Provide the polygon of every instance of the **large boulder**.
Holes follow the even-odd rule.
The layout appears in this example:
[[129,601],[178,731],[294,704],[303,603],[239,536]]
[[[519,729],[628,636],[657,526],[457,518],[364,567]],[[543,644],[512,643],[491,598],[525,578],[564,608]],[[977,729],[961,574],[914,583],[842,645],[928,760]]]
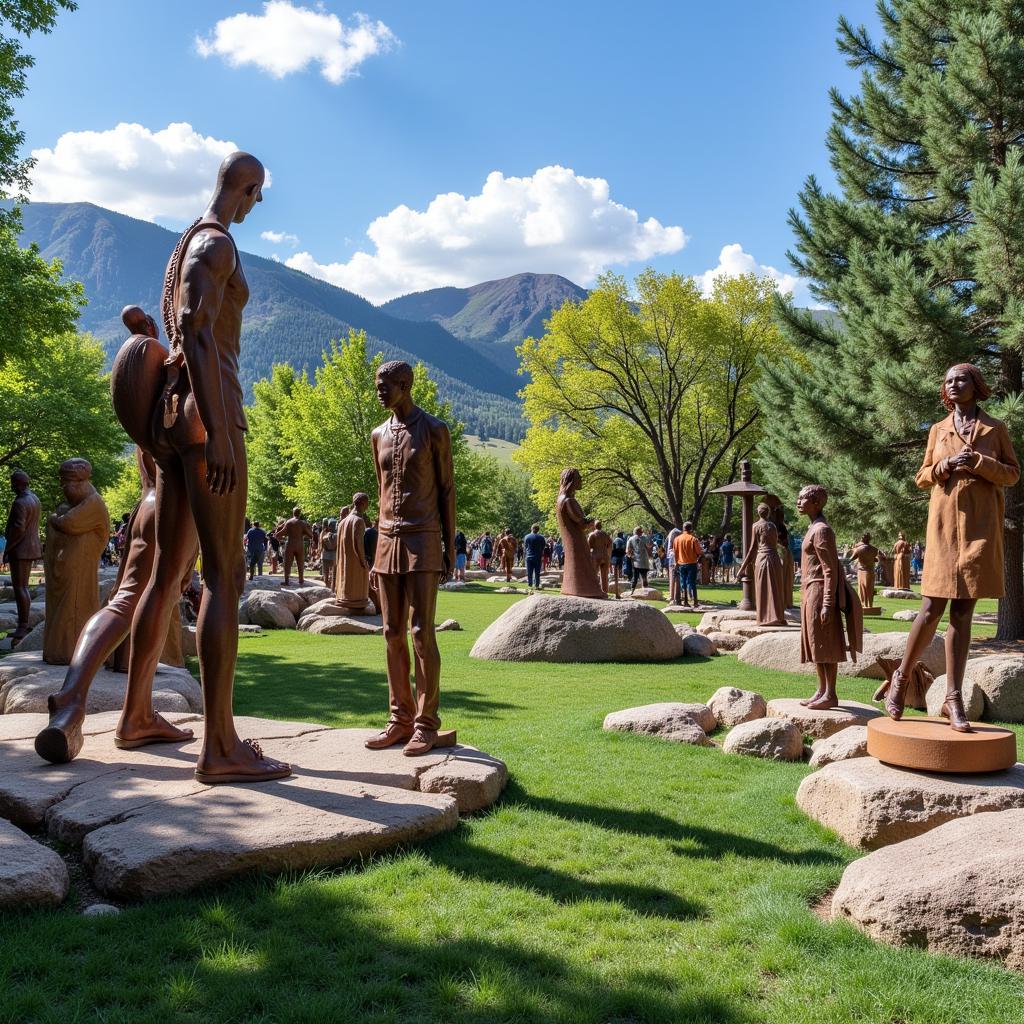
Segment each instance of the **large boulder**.
[[769,701],[767,705],[767,716],[786,719],[796,726],[802,734],[817,739],[824,738],[854,726],[863,725],[871,718],[880,717],[881,711],[871,706],[855,701],[842,701],[837,708],[826,710],[814,710],[802,705],[797,698],[780,698]]
[[334,597],[334,591],[330,588],[319,584],[299,588],[291,592],[302,599],[304,606],[307,607],[317,602]]
[[291,610],[291,606],[298,602],[300,610],[305,607],[302,599],[292,592],[285,591],[254,590],[246,594],[239,607],[239,622],[258,625],[264,628],[277,629],[296,629],[296,613]]
[[604,729],[608,731],[625,731],[641,733],[679,742],[701,745],[709,745],[706,733],[715,729],[717,724],[714,715],[705,704],[665,702],[631,708],[608,714],[604,720]]
[[800,761],[803,756],[803,737],[799,730],[788,721],[777,718],[762,718],[738,724],[725,737],[722,747],[724,752],[758,757],[771,760]]
[[[964,678],[965,691],[969,683],[984,693],[984,714],[987,719],[1003,722],[1016,723],[1024,722],[1024,657],[1017,655],[999,655],[968,660]],[[942,677],[943,685],[946,678]]]
[[849,920],[877,940],[894,945],[924,948],[934,953],[998,960],[1011,970],[1024,971],[1024,889],[1019,882],[1024,873],[1024,809],[974,815],[950,821],[923,835],[874,852],[848,866],[832,899],[832,917]]
[[661,661],[682,656],[682,640],[660,610],[645,603],[543,595],[533,595],[511,606],[480,635],[470,653],[475,658],[510,661],[597,662]]
[[[751,638],[739,651],[737,660],[754,667],[794,673],[812,674],[816,671],[813,664],[800,662],[801,645],[799,631],[769,633]],[[842,676],[877,679],[885,679],[885,674],[879,662],[880,658],[903,660],[909,633],[889,632],[863,635],[863,653],[858,654],[856,663],[849,660],[839,663],[838,672]],[[943,672],[945,664],[943,638],[935,636],[920,659],[933,676]]]
[[812,745],[809,763],[812,768],[819,768],[838,761],[867,756],[867,727],[863,725],[855,725],[826,737],[815,740]]
[[767,705],[765,699],[755,692],[732,687],[720,687],[712,696],[708,702],[708,706],[714,715],[718,724],[726,728],[731,728],[742,723],[767,717]]
[[68,892],[70,883],[68,870],[62,858],[53,850],[39,843],[8,822],[0,819],[0,910],[41,906],[56,906],[63,902]]
[[872,757],[860,757],[832,763],[806,777],[798,788],[796,804],[810,817],[834,831],[849,845],[866,849],[875,849],[918,836],[954,819],[986,811],[1024,807],[1024,765],[1018,764],[1006,771],[974,775],[918,772],[886,765]]
[[[961,691],[964,703],[965,714],[970,721],[979,721],[985,715],[985,695],[981,688],[977,685],[971,673],[966,671]],[[926,692],[926,703],[928,716],[939,716],[941,712],[941,707],[945,699],[948,677],[944,674],[935,679]],[[973,663],[968,662],[968,667]]]

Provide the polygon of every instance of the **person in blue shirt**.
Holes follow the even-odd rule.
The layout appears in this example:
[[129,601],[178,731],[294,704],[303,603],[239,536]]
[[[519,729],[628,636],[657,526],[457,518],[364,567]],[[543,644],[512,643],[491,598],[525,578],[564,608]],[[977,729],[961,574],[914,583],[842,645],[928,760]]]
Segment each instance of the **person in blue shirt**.
[[249,580],[253,579],[258,566],[258,575],[262,576],[268,541],[267,533],[261,528],[259,521],[255,521],[252,526],[245,534],[246,549],[249,572]]
[[546,543],[545,537],[541,534],[539,524],[534,524],[530,533],[524,537],[523,544],[527,574],[528,585],[537,589],[541,589],[540,577],[543,554]]

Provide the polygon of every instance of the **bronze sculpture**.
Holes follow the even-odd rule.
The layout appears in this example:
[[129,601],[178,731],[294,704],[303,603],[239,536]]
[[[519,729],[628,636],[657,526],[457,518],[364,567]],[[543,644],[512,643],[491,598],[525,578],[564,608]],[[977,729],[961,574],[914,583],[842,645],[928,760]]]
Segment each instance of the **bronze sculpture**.
[[[234,153],[223,161],[208,210],[183,233],[172,253],[165,278],[162,308],[170,355],[157,373],[146,349],[129,343],[123,361],[120,353],[110,380],[114,408],[130,436],[154,457],[157,467],[157,531],[154,569],[133,619],[126,709],[144,706],[161,650],[169,606],[178,599],[179,586],[198,535],[202,557],[204,585],[197,625],[197,647],[204,701],[205,730],[195,778],[203,783],[256,782],[290,775],[290,766],[263,755],[258,742],[241,740],[235,731],[232,709],[233,676],[237,655],[237,608],[246,575],[241,540],[247,495],[246,422],[238,370],[241,323],[249,292],[229,227],[242,221],[261,199],[265,173],[262,163],[247,153]],[[144,744],[188,738],[184,732],[156,719],[141,726],[123,717],[117,733],[124,743]]]
[[776,495],[768,494],[764,500],[771,510],[770,518],[777,527],[780,558],[782,563],[783,593],[784,609],[790,609],[795,607],[795,560],[790,547],[788,530],[785,521],[785,511],[780,498]]
[[874,611],[874,594],[876,579],[876,572],[875,568],[880,554],[879,549],[871,545],[871,537],[870,533],[864,533],[859,543],[853,547],[851,554],[852,559],[857,563],[858,585],[858,596],[864,611]]
[[885,710],[895,720],[902,718],[907,684],[918,661],[935,634],[943,613],[950,602],[949,623],[945,636],[947,692],[941,711],[956,732],[972,732],[964,710],[961,687],[969,650],[972,619],[978,598],[998,598],[1004,594],[1003,554],[1004,488],[1016,484],[1021,472],[1006,425],[983,411],[977,404],[991,395],[979,369],[971,364],[959,364],[948,369],[939,396],[949,414],[930,428],[925,455],[916,477],[917,486],[930,491],[925,564],[921,582],[922,608],[911,628],[903,661],[891,680],[885,699]]
[[906,591],[910,589],[910,575],[911,545],[906,541],[904,531],[899,531],[897,540],[892,548],[893,568],[893,588]]
[[321,562],[324,585],[334,591],[336,583],[336,567],[338,560],[338,522],[331,517],[326,522],[321,534]]
[[3,562],[9,564],[17,612],[17,626],[11,638],[13,648],[29,631],[29,620],[31,600],[29,581],[32,564],[43,556],[39,533],[41,506],[39,499],[29,487],[30,479],[25,472],[18,470],[10,476],[10,484],[15,497],[10,508],[5,531],[6,546],[3,552]]
[[594,566],[597,571],[601,588],[606,597],[609,593],[609,575],[611,564],[611,557],[613,542],[611,537],[604,529],[600,520],[594,522],[593,529],[588,535],[587,540]]
[[563,545],[565,561],[561,590],[562,595],[604,599],[607,595],[600,583],[588,541],[587,533],[595,528],[595,523],[587,518],[575,496],[576,491],[583,485],[579,469],[566,467],[561,474],[560,489],[556,504],[556,518]]
[[771,510],[767,504],[761,502],[757,509],[758,518],[751,529],[751,542],[739,569],[740,578],[749,577],[753,572],[755,601],[756,621],[759,625],[785,625],[785,603],[783,595],[783,568],[778,549],[778,530],[771,518]]
[[[810,525],[804,536],[801,553],[801,662],[815,664],[818,684],[815,694],[799,703],[813,710],[826,710],[838,706],[836,687],[838,663],[847,661],[846,653],[849,649],[853,662],[861,648],[863,627],[859,601],[847,583],[839,561],[834,532],[823,514],[828,495],[824,487],[810,484],[800,491],[797,501],[798,511],[809,518]],[[848,638],[844,638],[843,615],[846,619]]]
[[98,574],[100,558],[109,540],[110,526],[107,507],[91,482],[92,465],[83,458],[73,458],[62,463],[59,470],[61,484],[66,500],[48,518],[45,556],[46,602],[46,621],[43,637],[43,660],[50,664],[65,665],[70,663],[80,631],[99,608]]
[[361,615],[369,614],[373,609],[369,606],[369,582],[370,566],[366,557],[364,540],[366,527],[365,515],[369,504],[368,494],[360,492],[353,496],[350,514],[340,523],[337,544],[339,555],[336,592],[338,603],[352,614]]
[[510,529],[506,528],[502,533],[498,540],[496,551],[500,565],[505,575],[506,582],[511,582],[517,548],[517,541]]
[[[435,747],[455,744],[455,731],[440,731],[439,703],[440,661],[434,622],[438,584],[449,576],[454,555],[455,491],[450,434],[447,425],[412,403],[413,370],[405,361],[389,361],[377,368],[376,383],[377,398],[391,416],[371,433],[371,442],[379,492],[379,526],[373,573],[382,607],[391,715],[383,731],[365,743],[369,749],[381,749],[404,742],[403,754],[414,756],[424,754]],[[415,664],[416,698],[412,692],[408,638],[410,630]]]
[[308,538],[312,544],[314,535],[311,525],[303,518],[300,507],[294,507],[292,516],[276,529],[277,536],[284,539],[284,586],[290,586],[290,569],[293,559],[296,564],[299,583],[299,587],[304,587],[304,570],[306,554],[305,542]]

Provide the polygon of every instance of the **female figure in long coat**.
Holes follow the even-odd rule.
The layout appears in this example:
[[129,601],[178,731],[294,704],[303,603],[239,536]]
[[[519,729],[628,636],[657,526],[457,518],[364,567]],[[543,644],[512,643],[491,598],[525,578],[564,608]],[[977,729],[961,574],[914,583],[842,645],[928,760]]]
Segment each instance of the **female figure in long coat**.
[[561,473],[560,490],[556,505],[556,518],[564,548],[564,569],[561,591],[563,595],[602,599],[607,596],[601,586],[591,554],[587,534],[594,529],[594,522],[587,518],[575,496],[583,481],[578,469],[568,468]]
[[739,569],[739,578],[748,577],[753,567],[756,620],[759,625],[785,625],[785,608],[783,568],[778,549],[779,537],[777,528],[770,518],[771,510],[767,504],[761,503],[757,510],[759,518],[752,526],[750,547]]
[[916,664],[936,632],[940,618],[950,601],[949,626],[945,634],[947,692],[941,711],[956,732],[972,732],[963,707],[961,685],[969,650],[973,614],[978,598],[1000,598],[1004,592],[1003,558],[1004,488],[1016,484],[1021,471],[1005,424],[985,413],[977,404],[991,395],[978,368],[970,364],[960,364],[948,369],[939,396],[950,414],[930,428],[924,460],[915,480],[919,488],[930,490],[925,564],[921,584],[922,608],[911,629],[904,658],[894,674],[885,701],[886,712],[896,721],[902,717],[906,685]]
[[911,545],[906,541],[904,531],[899,531],[897,541],[892,548],[893,563],[894,589],[909,590],[910,584],[910,559]]

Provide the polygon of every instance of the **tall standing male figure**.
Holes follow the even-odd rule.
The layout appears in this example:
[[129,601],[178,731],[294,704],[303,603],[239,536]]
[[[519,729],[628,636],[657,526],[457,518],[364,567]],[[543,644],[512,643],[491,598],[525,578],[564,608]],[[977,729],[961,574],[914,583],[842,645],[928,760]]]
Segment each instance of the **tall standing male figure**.
[[[195,777],[203,783],[256,782],[290,775],[289,765],[264,756],[257,742],[239,739],[234,725],[232,699],[237,649],[237,606],[246,575],[241,541],[247,496],[246,425],[239,373],[241,318],[250,294],[229,225],[242,222],[261,199],[266,170],[257,158],[241,152],[228,156],[220,167],[214,194],[205,212],[185,231],[172,253],[165,276],[162,309],[169,350],[164,374],[156,381],[127,365],[111,380],[115,412],[134,440],[152,453],[156,462],[156,545],[153,571],[133,619],[126,709],[144,707],[164,640],[169,604],[178,600],[180,582],[198,535],[205,585],[197,623],[197,647],[204,701],[205,731]],[[143,720],[123,715],[117,733],[123,746],[180,741],[190,737],[154,712]]]
[[[382,607],[391,715],[382,733],[366,742],[369,749],[382,749],[403,742],[405,755],[415,756],[455,742],[455,731],[440,732],[439,703],[440,656],[435,637],[435,613],[438,584],[449,575],[454,551],[455,517],[455,493],[450,434],[446,424],[417,407],[412,400],[413,371],[406,362],[393,361],[382,364],[375,375],[378,400],[392,415],[370,435],[379,492],[379,531],[373,570],[378,586]],[[417,696],[412,693],[408,638],[411,627]]]
[[25,472],[18,470],[11,475],[10,481],[15,497],[10,509],[5,533],[6,545],[3,554],[4,561],[9,563],[17,613],[17,625],[11,639],[13,648],[28,633],[31,601],[29,582],[31,566],[42,554],[39,532],[41,505],[39,499],[29,487],[30,479]]

